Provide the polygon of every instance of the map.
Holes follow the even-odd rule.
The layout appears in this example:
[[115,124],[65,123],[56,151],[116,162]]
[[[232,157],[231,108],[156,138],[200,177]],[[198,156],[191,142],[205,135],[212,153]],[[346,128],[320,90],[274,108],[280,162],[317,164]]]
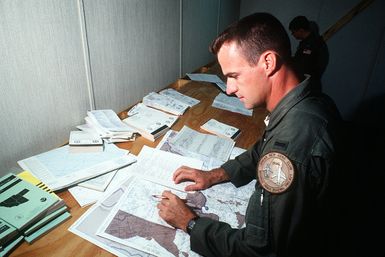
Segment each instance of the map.
[[[134,177],[128,176],[125,182],[119,186],[85,212],[68,230],[73,233],[108,251],[118,256],[143,257],[153,257],[153,255],[138,250],[125,245],[118,242],[101,237],[97,235],[98,226],[95,226],[95,224],[102,224],[113,208],[118,202],[127,189],[127,184],[128,186],[133,178]],[[130,166],[125,168],[125,172],[129,173],[134,167]]]
[[[127,246],[132,247],[156,256],[200,256],[190,250],[190,240],[189,235],[180,230],[177,230],[171,227],[158,216],[158,210],[156,206],[158,200],[151,196],[154,194],[160,194],[163,190],[167,190],[167,187],[148,181],[136,178],[130,182],[126,191],[119,200],[106,219],[103,225],[99,229],[97,234],[103,237]],[[204,191],[187,193],[183,192],[171,191],[184,199],[193,206],[199,216],[208,217],[215,220],[220,220],[230,224],[233,228],[241,228],[244,224],[244,218],[249,196],[252,191],[249,191],[246,195],[242,194],[233,194],[237,189],[228,183],[217,186],[219,187],[214,190],[210,189]],[[254,190],[253,185],[245,187],[242,191]]]
[[[160,180],[154,179],[150,182],[146,177],[138,176],[138,172],[144,172],[140,159],[137,163],[124,168],[127,177],[126,181],[116,186],[81,216],[68,230],[118,256],[134,256],[138,257],[161,256],[184,256],[200,256],[191,250],[189,236],[181,230],[172,228],[159,218],[156,206],[159,199],[153,198],[153,194],[160,195],[164,189],[168,189],[187,200],[199,215],[226,222],[234,228],[244,227],[244,217],[249,197],[254,192],[255,181],[245,186],[237,188],[230,183],[219,184],[203,191],[191,192],[179,191],[175,188],[171,189],[170,185],[160,184]],[[158,158],[165,158],[156,151],[152,151],[142,149],[143,153],[151,154],[152,158],[144,156],[147,163],[159,168],[162,167]],[[161,169],[158,173],[165,177],[170,177]],[[168,158],[170,163],[178,158]],[[173,173],[173,169],[168,171]]]

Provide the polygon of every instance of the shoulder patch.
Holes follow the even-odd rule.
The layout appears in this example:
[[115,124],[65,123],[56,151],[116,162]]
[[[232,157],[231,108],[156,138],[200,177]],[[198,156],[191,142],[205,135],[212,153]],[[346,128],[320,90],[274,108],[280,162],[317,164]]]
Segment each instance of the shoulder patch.
[[270,152],[263,156],[258,163],[257,174],[260,183],[263,188],[269,192],[275,194],[281,193],[287,190],[290,186],[294,178],[294,167],[290,160],[284,155],[280,153],[276,152]]

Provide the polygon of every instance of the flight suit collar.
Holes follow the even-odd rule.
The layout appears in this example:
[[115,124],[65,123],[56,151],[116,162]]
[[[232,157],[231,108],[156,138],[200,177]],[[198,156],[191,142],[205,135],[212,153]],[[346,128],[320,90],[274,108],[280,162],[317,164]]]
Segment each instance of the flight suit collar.
[[268,120],[269,120],[268,125],[266,128],[266,132],[271,130],[281,121],[288,111],[310,94],[310,76],[309,76],[299,84],[284,97],[273,110],[270,114]]

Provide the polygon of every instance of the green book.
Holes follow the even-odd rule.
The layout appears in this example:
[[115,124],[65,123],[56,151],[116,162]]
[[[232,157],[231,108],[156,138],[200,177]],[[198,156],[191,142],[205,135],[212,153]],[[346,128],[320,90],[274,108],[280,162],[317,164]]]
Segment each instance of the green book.
[[18,230],[22,231],[32,224],[38,221],[42,217],[46,215],[47,210],[59,200],[58,198],[43,190],[19,178],[13,174],[7,174],[0,179],[0,218],[14,227]]
[[4,257],[9,255],[12,250],[20,243],[21,243],[24,237],[23,236],[19,236],[14,240],[12,241],[0,250],[0,257]]
[[26,241],[30,244],[34,242],[35,240],[49,232],[51,230],[59,225],[71,217],[71,215],[70,213],[66,211],[48,223],[41,227],[33,233],[29,235],[24,237],[25,241]]
[[1,247],[18,234],[18,230],[10,224],[5,221],[1,219],[0,220],[0,247]]
[[68,208],[65,206],[64,206],[48,214],[35,223],[29,227],[24,231],[24,235],[27,236],[33,233],[41,227],[47,224],[57,217],[66,212]]

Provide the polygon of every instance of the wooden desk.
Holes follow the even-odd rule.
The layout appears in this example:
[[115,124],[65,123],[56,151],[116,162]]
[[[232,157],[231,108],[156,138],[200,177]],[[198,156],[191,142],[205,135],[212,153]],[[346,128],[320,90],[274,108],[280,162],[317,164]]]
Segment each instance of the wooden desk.
[[[219,89],[210,83],[192,81],[181,79],[168,86],[184,94],[195,98],[201,101],[199,104],[189,109],[177,122],[171,129],[178,131],[185,125],[203,133],[200,129],[201,125],[211,118],[213,118],[241,129],[241,134],[236,141],[236,146],[243,148],[248,148],[261,137],[265,126],[263,121],[267,113],[265,109],[258,108],[254,110],[253,117],[246,116],[215,108],[211,107],[212,101],[219,92]],[[81,208],[69,192],[66,190],[58,193],[65,201],[70,210],[72,217],[64,223],[30,245],[24,242],[9,255],[14,257],[18,256],[39,257],[52,256],[59,257],[66,256],[70,257],[74,256],[91,257],[97,256],[101,257],[114,255],[78,236],[68,231],[68,228],[89,208]],[[145,144],[153,148],[160,142],[161,138],[157,139],[154,143],[139,136],[135,142],[117,143],[119,147],[130,150],[131,153],[137,155]],[[218,74],[218,67],[214,65],[211,67],[202,67],[203,71]],[[122,119],[126,117],[126,111],[119,114]]]

